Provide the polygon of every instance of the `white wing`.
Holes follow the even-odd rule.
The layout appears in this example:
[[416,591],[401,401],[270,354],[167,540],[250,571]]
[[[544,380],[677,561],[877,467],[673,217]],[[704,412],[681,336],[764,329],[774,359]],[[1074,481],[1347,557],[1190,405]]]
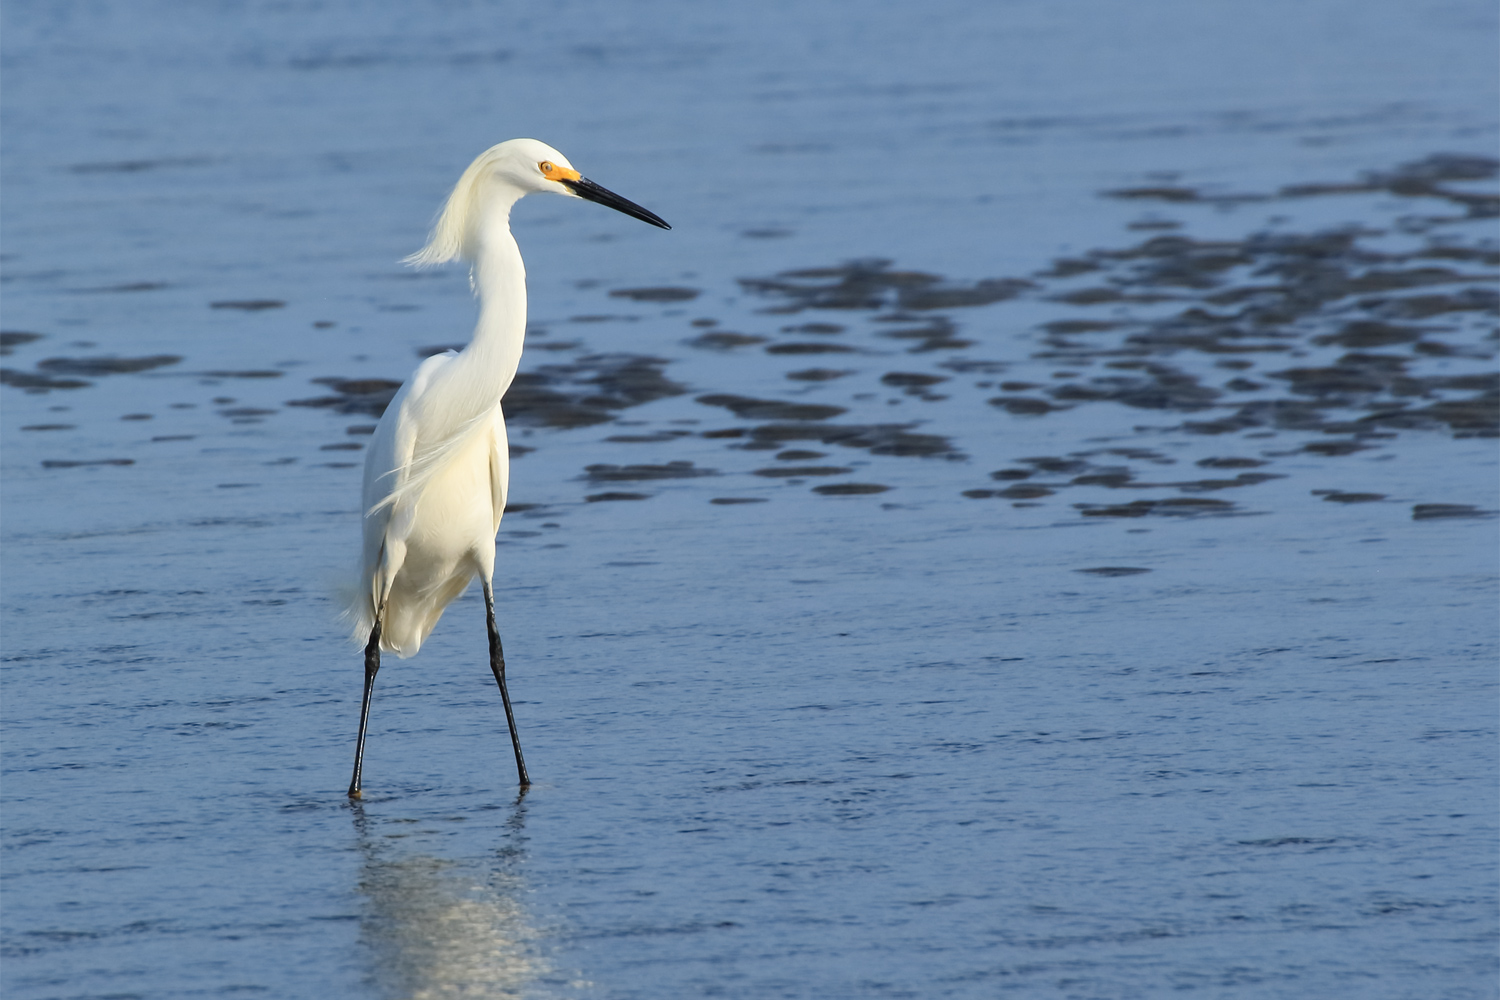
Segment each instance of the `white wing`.
[[[427,358],[395,395],[382,416],[367,448],[362,495],[363,535],[362,556],[358,576],[348,598],[345,616],[352,626],[351,640],[363,645],[374,623],[375,612],[404,556],[404,547],[415,498],[408,491],[422,429],[419,403],[440,370],[456,355],[445,353]],[[408,502],[397,504],[402,496],[409,496]]]

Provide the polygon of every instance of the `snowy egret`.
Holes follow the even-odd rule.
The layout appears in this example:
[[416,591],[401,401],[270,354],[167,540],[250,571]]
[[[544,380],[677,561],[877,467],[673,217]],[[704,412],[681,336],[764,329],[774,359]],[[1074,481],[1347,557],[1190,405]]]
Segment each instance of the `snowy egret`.
[[495,623],[492,584],[496,533],[505,507],[508,479],[508,443],[500,402],[517,372],[523,346],[527,313],[524,264],[508,223],[512,206],[528,193],[549,192],[596,202],[667,230],[671,227],[656,215],[582,177],[559,151],[535,139],[513,139],[488,148],[461,174],[424,248],[405,260],[417,267],[464,259],[471,264],[471,285],[479,301],[479,317],[468,347],[427,358],[399,390],[381,418],[369,445],[363,479],[363,549],[360,573],[346,611],[355,641],[365,646],[365,680],[350,798],[360,798],[362,759],[372,691],[382,649],[406,658],[415,654],[446,608],[478,575],[484,591],[491,668],[502,696],[522,789],[529,783],[506,683],[501,640]]

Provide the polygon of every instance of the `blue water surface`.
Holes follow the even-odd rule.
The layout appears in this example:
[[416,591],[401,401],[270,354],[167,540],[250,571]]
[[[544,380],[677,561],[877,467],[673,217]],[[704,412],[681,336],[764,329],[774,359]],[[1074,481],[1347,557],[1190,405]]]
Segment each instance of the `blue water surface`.
[[[4,477],[3,991],[7,998],[870,997],[1484,998],[1496,996],[1496,441],[1485,395],[1494,372],[1496,11],[1483,2],[847,3],[11,2],[3,10]],[[462,269],[403,269],[462,168],[490,143],[526,134],[556,145],[588,176],[665,216],[670,234],[577,201],[527,199],[513,220],[528,265],[531,321],[523,377],[603,416],[569,424],[515,411],[511,504],[500,531],[496,590],[520,729],[535,786],[519,799],[475,592],[455,603],[418,659],[388,662],[377,685],[362,804],[345,800],[362,673],[333,596],[356,558],[360,448],[371,423],[352,380],[405,378],[422,349],[464,343],[474,315]],[[1322,289],[1283,321],[1195,340],[1177,334],[1260,302],[1279,281]]]

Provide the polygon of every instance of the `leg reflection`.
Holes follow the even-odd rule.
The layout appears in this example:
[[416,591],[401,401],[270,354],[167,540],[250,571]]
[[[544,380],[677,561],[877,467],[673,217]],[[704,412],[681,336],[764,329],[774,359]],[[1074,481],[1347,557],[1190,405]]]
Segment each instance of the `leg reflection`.
[[452,860],[414,851],[427,817],[414,823],[408,817],[368,815],[360,802],[349,803],[358,845],[364,857],[358,889],[366,901],[361,920],[361,939],[372,961],[372,973],[382,993],[404,997],[499,997],[523,995],[548,969],[536,952],[537,935],[521,902],[524,888],[518,872],[524,857],[524,811],[519,797],[506,824],[497,856]]

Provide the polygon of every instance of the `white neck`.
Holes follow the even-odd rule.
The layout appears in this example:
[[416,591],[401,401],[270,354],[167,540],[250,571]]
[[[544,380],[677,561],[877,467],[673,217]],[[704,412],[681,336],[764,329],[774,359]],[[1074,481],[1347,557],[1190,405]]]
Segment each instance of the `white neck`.
[[479,225],[472,276],[480,307],[479,316],[470,345],[462,356],[483,372],[486,381],[493,381],[497,400],[509,386],[518,368],[524,342],[527,308],[524,262],[509,227],[509,211],[522,192],[496,191],[485,206]]

